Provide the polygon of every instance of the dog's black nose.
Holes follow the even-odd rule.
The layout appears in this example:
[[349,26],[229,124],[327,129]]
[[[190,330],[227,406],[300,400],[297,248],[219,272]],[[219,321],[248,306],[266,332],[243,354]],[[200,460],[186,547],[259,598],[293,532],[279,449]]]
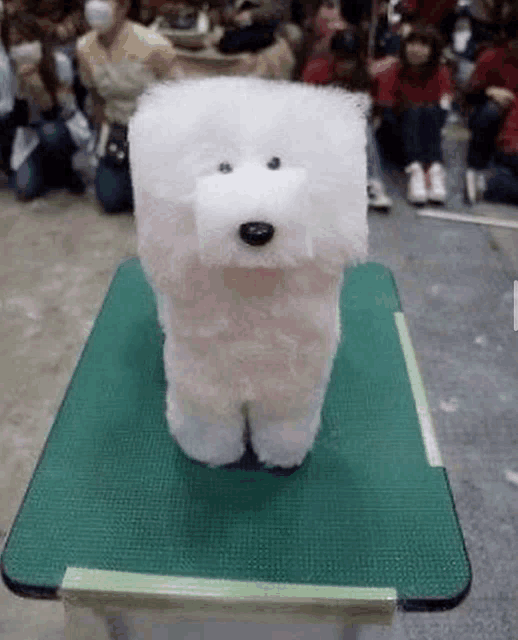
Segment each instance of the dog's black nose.
[[275,230],[273,226],[270,224],[262,222],[250,222],[241,225],[239,233],[242,240],[252,246],[262,246],[268,243],[273,238]]

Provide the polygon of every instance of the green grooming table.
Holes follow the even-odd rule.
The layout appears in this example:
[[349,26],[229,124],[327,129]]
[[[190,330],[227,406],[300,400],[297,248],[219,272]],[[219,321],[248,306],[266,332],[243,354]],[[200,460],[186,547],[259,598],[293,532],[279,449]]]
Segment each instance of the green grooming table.
[[263,469],[250,447],[240,463],[213,470],[186,457],[169,434],[164,414],[166,386],[162,362],[163,337],[158,325],[154,297],[136,257],[120,264],[75,371],[1,555],[2,580],[17,595],[39,598],[60,598],[64,589],[91,580],[100,588],[118,576],[131,575],[133,585],[160,576],[191,586],[254,584],[296,585],[301,592],[311,587],[333,599],[338,593],[381,601],[397,593],[397,604],[406,610],[427,611],[452,609],[467,595],[471,581],[470,566],[447,477],[438,450],[422,384],[391,271],[378,264],[368,263],[347,270],[341,300],[344,337],[338,352],[324,406],[322,427],[313,449],[298,470]]

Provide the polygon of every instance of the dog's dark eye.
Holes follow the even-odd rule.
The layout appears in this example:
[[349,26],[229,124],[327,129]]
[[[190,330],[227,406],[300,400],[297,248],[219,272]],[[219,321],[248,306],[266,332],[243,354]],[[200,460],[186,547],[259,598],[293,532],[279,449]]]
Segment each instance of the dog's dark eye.
[[228,163],[221,163],[218,168],[220,172],[225,173],[229,173],[233,171],[232,166]]
[[276,157],[272,157],[272,159],[267,163],[268,168],[273,169],[277,169],[280,167],[281,161],[280,163],[280,158]]

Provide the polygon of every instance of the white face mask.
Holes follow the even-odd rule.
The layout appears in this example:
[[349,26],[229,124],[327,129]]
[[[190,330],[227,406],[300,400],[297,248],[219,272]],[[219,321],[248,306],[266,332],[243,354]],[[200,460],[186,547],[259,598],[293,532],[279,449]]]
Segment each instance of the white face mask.
[[85,4],[85,18],[92,29],[95,29],[101,32],[105,32],[114,26],[115,14],[113,3],[105,0],[88,0]]

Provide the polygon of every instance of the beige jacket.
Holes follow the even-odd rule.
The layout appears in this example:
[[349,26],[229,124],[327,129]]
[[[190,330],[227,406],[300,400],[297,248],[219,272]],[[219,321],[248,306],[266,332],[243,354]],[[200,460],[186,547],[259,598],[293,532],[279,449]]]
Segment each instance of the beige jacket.
[[177,57],[176,51],[170,42],[154,31],[142,25],[126,20],[121,31],[110,49],[106,49],[99,43],[96,30],[91,30],[78,40],[76,49],[80,76],[85,88],[94,88],[104,101],[104,113],[107,122],[127,125],[135,110],[137,98],[149,85],[158,81],[183,77],[183,73]]

